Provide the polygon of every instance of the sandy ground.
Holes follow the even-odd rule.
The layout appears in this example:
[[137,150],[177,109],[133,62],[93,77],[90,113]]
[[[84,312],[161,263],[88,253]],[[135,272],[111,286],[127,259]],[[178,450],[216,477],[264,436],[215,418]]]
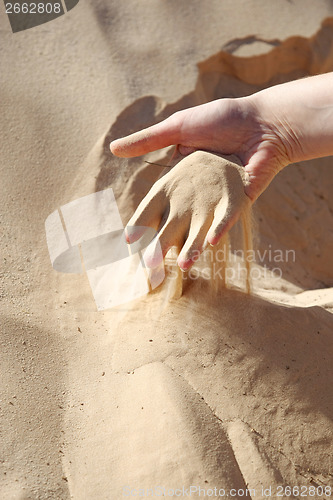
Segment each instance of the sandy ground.
[[[280,174],[255,205],[256,235],[255,247],[261,257],[252,295],[241,292],[242,283],[234,282],[230,288],[214,294],[209,280],[199,280],[188,287],[181,298],[161,308],[161,294],[155,293],[119,310],[97,311],[86,275],[64,274],[52,270],[43,225],[50,214],[68,202],[109,187],[113,188],[124,224],[162,170],[139,159],[125,160],[111,157],[108,147],[110,140],[161,119],[178,109],[220,97],[245,95],[272,84],[333,69],[333,9],[331,1],[282,0],[278,2],[234,0],[204,2],[83,0],[69,13],[49,23],[24,32],[12,34],[2,3],[0,9],[2,94],[0,102],[1,152],[1,275],[0,292],[1,308],[0,497],[4,499],[83,499],[116,500],[139,495],[139,489],[162,487],[170,498],[172,489],[194,487],[223,489],[227,494],[238,489],[237,498],[249,487],[252,498],[276,497],[287,498],[289,492],[278,487],[298,486],[293,498],[330,498],[329,491],[317,488],[333,485],[332,430],[333,278],[332,187],[333,173],[332,158],[292,165]],[[150,154],[149,161],[164,162],[167,153]]]

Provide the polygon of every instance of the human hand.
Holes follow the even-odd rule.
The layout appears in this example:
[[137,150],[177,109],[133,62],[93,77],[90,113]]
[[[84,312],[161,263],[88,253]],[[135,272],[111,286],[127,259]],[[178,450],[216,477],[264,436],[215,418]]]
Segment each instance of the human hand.
[[[224,155],[233,154],[239,159],[247,176],[247,181],[244,185],[244,191],[252,203],[262,193],[277,173],[290,163],[326,156],[333,155],[333,99],[332,95],[333,73],[327,73],[271,87],[250,96],[236,99],[222,99],[178,112],[158,124],[124,138],[111,142],[111,151],[116,155],[124,157],[138,156],[171,145],[178,145],[179,153],[186,155],[201,150]],[[191,171],[179,173],[178,180],[183,178],[182,188],[189,190],[189,177],[196,186],[193,192],[205,207],[201,228],[207,227],[207,207],[213,210],[222,202],[222,191],[213,204],[209,206],[209,197],[202,186],[202,192],[197,188],[204,179],[201,170],[195,169],[199,181],[194,181]],[[166,204],[165,193],[171,193],[163,183],[173,176],[167,176],[156,184],[141,205],[142,215],[137,211],[133,219],[144,220],[145,203],[155,207],[157,218],[161,212],[153,201],[155,199],[163,200],[163,208]],[[199,221],[200,205],[188,203],[192,210],[189,227],[191,229],[193,220]],[[206,240],[216,243],[216,238],[210,238],[210,232]],[[191,240],[202,241],[201,236]],[[180,204],[174,204],[177,209],[181,209]],[[218,180],[218,169],[214,174]],[[191,200],[191,196],[188,192],[187,200]],[[182,161],[179,166],[186,164]],[[189,230],[189,234],[196,234]]]
[[221,99],[202,105],[177,112],[160,123],[121,139],[116,140],[111,143],[111,152],[118,156],[125,157],[138,156],[171,145],[178,145],[179,153],[186,155],[196,150],[201,150],[226,155],[234,154],[243,165],[249,181],[245,188],[245,192],[253,202],[259,196],[279,171],[290,162],[288,135],[273,111],[267,110],[265,119],[256,100],[249,97],[234,99]]
[[188,270],[199,257],[207,243],[216,244],[238,219],[241,214],[251,203],[249,199],[244,192],[244,188],[248,183],[247,175],[242,167],[233,162],[238,160],[233,156],[227,159],[208,152],[197,151],[185,157],[163,177],[156,182],[138,207],[126,228],[128,242],[133,243],[141,237],[146,226],[151,227],[157,231],[157,235],[145,251],[144,258],[146,265],[151,268],[157,267],[162,261],[169,249],[174,246],[181,250],[177,260],[179,267],[183,270]]

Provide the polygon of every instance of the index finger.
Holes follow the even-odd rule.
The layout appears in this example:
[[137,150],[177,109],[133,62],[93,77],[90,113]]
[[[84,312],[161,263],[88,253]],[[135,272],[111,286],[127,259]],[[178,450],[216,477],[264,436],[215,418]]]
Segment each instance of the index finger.
[[110,147],[112,153],[117,156],[122,157],[131,157],[140,156],[153,151],[169,146],[177,144],[180,142],[180,136],[182,120],[178,113],[176,113],[163,121],[157,124],[132,134],[123,138],[117,139],[111,142]]

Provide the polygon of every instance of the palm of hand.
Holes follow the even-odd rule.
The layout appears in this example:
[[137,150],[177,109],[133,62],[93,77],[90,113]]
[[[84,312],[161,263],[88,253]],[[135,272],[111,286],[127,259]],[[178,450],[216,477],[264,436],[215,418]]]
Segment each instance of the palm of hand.
[[255,201],[281,169],[289,163],[286,146],[283,139],[283,135],[274,124],[274,119],[268,124],[258,119],[258,115],[253,107],[244,107],[244,102],[231,99],[223,99],[177,113],[170,117],[170,125],[175,122],[174,127],[181,131],[179,135],[179,149],[182,154],[187,154],[199,149],[225,155],[235,155],[243,165],[249,181],[244,190],[251,200]]

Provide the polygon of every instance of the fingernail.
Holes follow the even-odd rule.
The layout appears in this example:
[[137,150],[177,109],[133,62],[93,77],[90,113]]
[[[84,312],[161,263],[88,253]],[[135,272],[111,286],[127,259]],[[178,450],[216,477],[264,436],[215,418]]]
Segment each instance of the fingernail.
[[126,239],[128,243],[133,243],[140,239],[144,233],[146,228],[143,226],[136,226],[134,225],[129,222],[125,228],[125,233]]
[[193,261],[191,260],[180,258],[178,256],[177,263],[178,265],[183,272],[185,272],[190,268],[193,263]]
[[215,236],[207,236],[207,241],[211,247],[215,246],[218,242],[218,238]]
[[163,255],[158,241],[153,243],[147,247],[143,254],[143,259],[146,267],[150,269],[153,269],[159,266],[163,261]]
[[125,238],[127,243],[129,244],[131,243],[129,234],[128,233],[126,226],[124,232]]
[[186,268],[184,263],[182,263],[184,262],[180,263],[177,261],[178,266],[180,269],[182,273],[183,273],[187,272],[187,268]]

